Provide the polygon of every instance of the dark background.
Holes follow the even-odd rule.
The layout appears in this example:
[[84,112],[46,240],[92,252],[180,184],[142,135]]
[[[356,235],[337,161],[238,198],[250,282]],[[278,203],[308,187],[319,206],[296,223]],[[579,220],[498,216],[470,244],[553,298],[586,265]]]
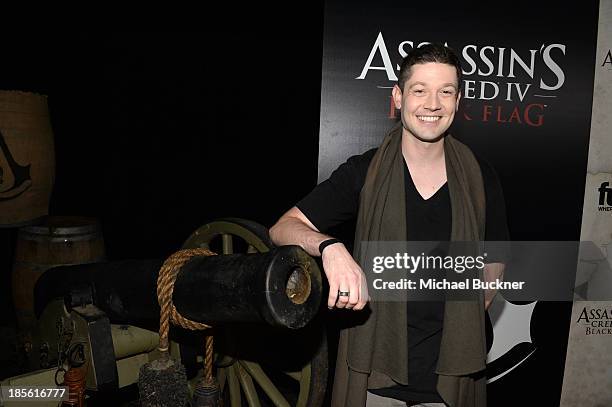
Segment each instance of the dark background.
[[[67,34],[44,32],[28,36],[14,35],[14,41],[5,43],[0,73],[0,89],[29,91],[47,95],[55,141],[56,177],[49,214],[94,216],[101,221],[108,259],[163,258],[180,248],[185,239],[199,226],[220,217],[243,217],[270,227],[279,216],[316,185],[323,18],[323,4],[311,3],[297,23],[259,9],[256,15],[246,11],[216,17],[228,24],[200,32],[74,32]],[[14,325],[15,319],[11,295],[11,272],[17,229],[0,227],[0,328]]]

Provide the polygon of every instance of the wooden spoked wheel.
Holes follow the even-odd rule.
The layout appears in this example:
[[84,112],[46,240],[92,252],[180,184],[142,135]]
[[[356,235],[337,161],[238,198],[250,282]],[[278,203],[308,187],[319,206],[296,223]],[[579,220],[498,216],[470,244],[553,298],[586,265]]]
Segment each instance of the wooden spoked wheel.
[[[250,407],[266,406],[289,407],[318,407],[323,403],[327,384],[328,361],[326,331],[316,319],[300,330],[281,329],[258,325],[240,324],[215,328],[215,359],[216,373],[226,406],[239,407],[246,405]],[[268,252],[274,246],[269,237],[267,228],[255,222],[234,218],[230,218],[211,222],[199,228],[185,241],[184,248],[206,248],[220,254]]]

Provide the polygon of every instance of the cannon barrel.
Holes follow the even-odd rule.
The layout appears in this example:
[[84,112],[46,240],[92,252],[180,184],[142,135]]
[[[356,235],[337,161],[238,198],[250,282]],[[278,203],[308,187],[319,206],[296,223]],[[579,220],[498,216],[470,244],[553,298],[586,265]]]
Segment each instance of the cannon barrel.
[[314,260],[298,246],[282,246],[265,253],[224,255],[220,256],[197,256],[191,259],[181,268],[175,283],[173,301],[180,314],[189,319],[202,323],[237,322],[265,322],[271,325],[292,328],[300,328],[307,324],[317,312],[320,304],[322,287],[320,271]]
[[[197,256],[189,260],[178,273],[174,288],[173,301],[179,313],[185,317],[194,321],[213,324],[242,322],[261,323],[290,328],[299,328],[307,324],[317,313],[321,299],[322,289],[321,274],[315,261],[298,246],[282,246],[265,253],[221,255],[213,256]],[[39,280],[35,289],[36,314],[40,314],[49,301],[58,297],[65,297],[67,308],[87,302],[92,302],[109,316],[112,323],[136,325],[151,329],[159,323],[159,307],[156,294],[156,283],[161,261],[155,260],[127,260],[123,261],[57,267],[47,270]]]

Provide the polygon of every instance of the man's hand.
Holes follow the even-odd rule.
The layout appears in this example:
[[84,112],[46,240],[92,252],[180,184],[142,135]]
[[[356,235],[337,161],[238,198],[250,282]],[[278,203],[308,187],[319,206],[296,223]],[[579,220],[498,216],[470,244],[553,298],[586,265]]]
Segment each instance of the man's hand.
[[[322,254],[323,267],[329,283],[329,287],[328,308],[332,309],[333,307],[360,310],[364,308],[369,299],[366,277],[362,270],[342,243],[337,243],[327,246],[324,250]],[[348,292],[349,296],[338,296],[339,292]]]
[[[293,244],[301,246],[304,250],[312,256],[322,256],[323,267],[329,283],[330,291],[327,305],[330,309],[334,307],[360,310],[364,308],[369,299],[367,284],[364,273],[343,244],[339,243],[332,244],[325,247],[322,255],[319,251],[320,244],[331,237],[320,232],[304,214],[296,206],[287,211],[270,230],[270,237],[276,245],[284,245]],[[349,292],[349,296],[339,296],[337,291]]]

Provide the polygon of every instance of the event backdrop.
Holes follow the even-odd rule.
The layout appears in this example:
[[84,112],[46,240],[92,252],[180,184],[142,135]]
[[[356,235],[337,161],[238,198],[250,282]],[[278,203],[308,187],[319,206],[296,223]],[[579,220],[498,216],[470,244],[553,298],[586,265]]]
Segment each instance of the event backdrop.
[[[558,240],[579,241],[588,155],[598,17],[598,2],[587,2],[574,6],[555,7],[532,4],[521,9],[489,10],[474,6],[420,6],[388,1],[375,2],[332,0],[326,3],[323,60],[318,181],[326,179],[335,168],[349,157],[377,146],[396,120],[397,113],[391,102],[391,89],[396,82],[399,63],[409,50],[427,42],[443,42],[460,54],[463,68],[462,98],[458,114],[450,131],[496,169],[504,190],[511,240],[553,241]],[[571,303],[550,302],[512,303],[502,300],[489,310],[493,328],[487,367],[489,404],[496,407],[523,405],[559,406],[571,316]]]

